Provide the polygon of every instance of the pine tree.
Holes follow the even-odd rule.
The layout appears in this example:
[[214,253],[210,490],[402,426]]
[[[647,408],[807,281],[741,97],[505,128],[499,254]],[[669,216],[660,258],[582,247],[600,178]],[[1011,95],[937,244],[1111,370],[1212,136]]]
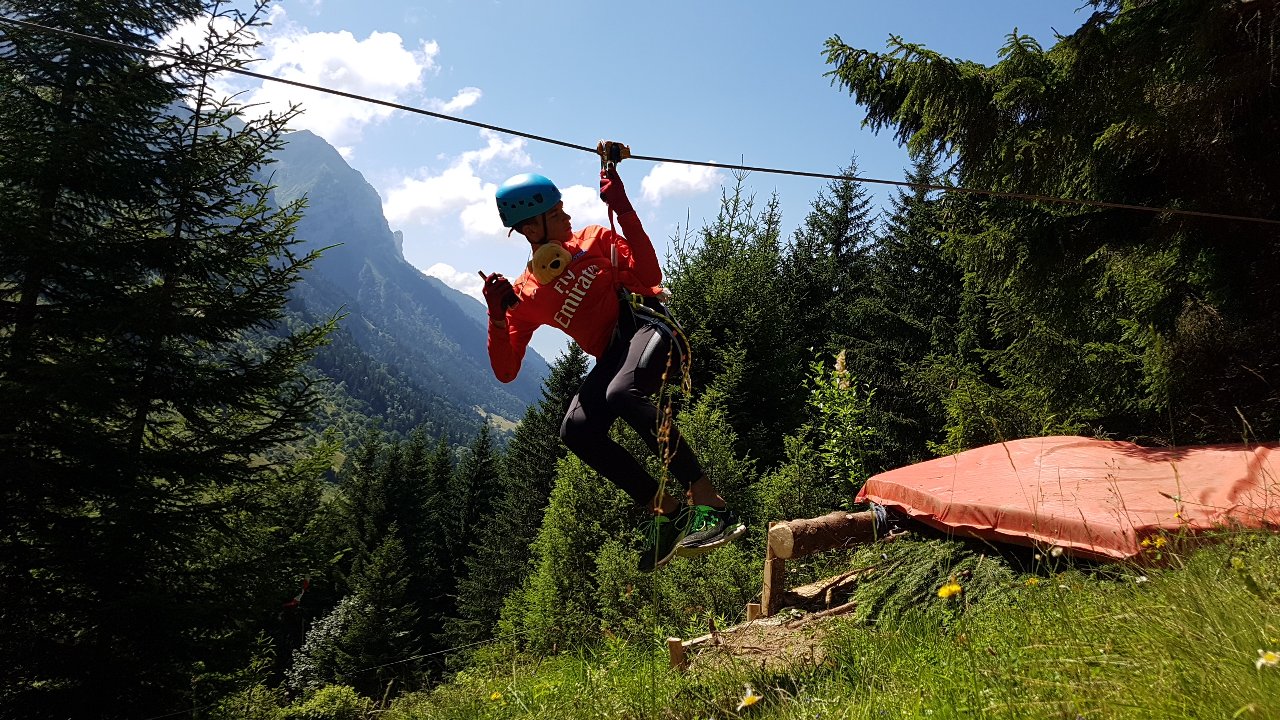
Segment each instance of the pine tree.
[[395,524],[387,528],[382,542],[357,564],[351,580],[352,592],[341,599],[332,611],[312,625],[302,647],[294,656],[285,677],[287,685],[294,693],[308,696],[327,685],[344,684],[355,688],[367,697],[380,698],[414,686],[421,672],[421,647],[418,634],[418,608],[409,596],[410,579],[403,570],[409,564]]
[[676,238],[666,284],[673,293],[671,306],[690,340],[695,393],[712,387],[721,395],[726,415],[736,431],[743,451],[748,448],[766,463],[778,457],[785,432],[797,425],[803,411],[803,399],[795,396],[804,374],[792,361],[795,342],[785,311],[787,298],[778,273],[782,255],[779,236],[781,219],[776,196],[758,212],[741,176],[735,187],[723,194],[719,215],[693,236]]
[[[426,643],[440,631],[436,609],[440,599],[438,595],[449,561],[444,541],[433,513],[439,486],[433,476],[433,454],[423,429],[419,428],[401,446],[400,472],[390,481],[387,494],[390,512],[400,530],[406,558],[405,570],[408,574],[407,596],[418,607],[418,623],[416,634]],[[444,472],[449,470],[447,463]]]
[[[504,611],[509,631],[521,635],[522,642],[539,651],[552,651],[591,644],[598,640],[600,615],[597,608],[596,585],[596,555],[608,541],[624,536],[634,511],[631,501],[618,489],[585,466],[576,456],[568,455],[557,467],[555,484],[533,547],[533,568],[517,597]],[[628,558],[634,566],[635,555]]]
[[[805,372],[815,357],[845,351],[851,358],[874,353],[879,341],[866,328],[867,307],[874,292],[870,280],[876,221],[869,193],[861,183],[850,179],[830,182],[813,202],[802,226],[796,230],[784,253],[780,274],[788,305],[779,313],[788,319],[792,352],[786,363],[796,371],[792,379],[797,404],[802,401]],[[848,177],[858,176],[857,162],[854,157],[840,173]],[[858,382],[868,379],[858,375]],[[796,425],[784,429],[792,432]]]
[[955,355],[955,327],[959,313],[960,271],[944,247],[943,198],[923,187],[943,185],[937,153],[927,150],[914,158],[905,180],[915,186],[909,191],[900,189],[893,198],[891,208],[871,259],[868,301],[862,305],[858,325],[864,339],[863,351],[845,357],[851,377],[875,390],[867,420],[877,430],[866,459],[869,472],[877,472],[929,458],[930,443],[941,440],[943,416],[941,401],[945,391],[929,382],[936,355]]
[[[382,434],[376,430],[369,430],[355,450],[348,456],[339,477],[337,492],[334,499],[335,511],[338,521],[332,528],[336,534],[335,545],[343,554],[343,565],[348,575],[383,542],[387,528],[392,521],[386,484],[385,466],[389,450]],[[350,592],[350,584],[344,581],[337,591],[339,596]]]
[[454,583],[465,574],[466,560],[483,526],[489,522],[494,500],[500,484],[498,477],[498,459],[493,446],[492,435],[488,425],[483,425],[464,453],[450,480],[445,496],[447,504],[442,520],[447,556],[451,562],[449,570]]
[[391,439],[374,429],[368,432],[346,461],[332,505],[334,514],[332,545],[339,556],[333,602],[356,591],[357,573],[390,538],[390,528],[397,528],[404,564],[394,571],[406,581],[405,596],[415,609],[414,636],[421,639],[424,649],[439,649],[431,643],[439,639],[444,616],[453,605],[455,562],[450,550],[448,529],[455,520],[456,507],[445,495],[452,480],[451,449],[443,437],[430,451],[425,433],[419,428],[407,440]]
[[439,642],[443,637],[445,619],[451,615],[456,587],[453,572],[449,530],[454,520],[456,511],[455,504],[449,496],[449,490],[454,470],[454,451],[442,436],[430,454],[425,457],[423,467],[419,472],[429,486],[427,503],[422,523],[430,534],[430,558],[423,557],[419,571],[424,573],[414,584],[414,597],[421,609],[421,634],[428,650],[440,649]]
[[543,387],[540,402],[527,410],[505,451],[501,476],[502,486],[487,522],[478,529],[475,543],[465,562],[466,575],[458,580],[458,616],[450,621],[448,636],[450,645],[465,645],[488,638],[498,622],[505,597],[520,587],[530,568],[530,546],[536,537],[553,486],[556,463],[568,453],[558,437],[563,417],[587,370],[587,355],[574,343],[555,363]]
[[420,672],[421,643],[417,634],[419,610],[408,593],[411,578],[404,570],[409,565],[397,525],[393,524],[386,531],[385,539],[358,567],[352,581],[354,602],[338,642],[337,678],[369,697],[385,697],[389,688],[396,692],[412,687]]
[[[876,220],[871,195],[861,183],[853,180],[831,181],[812,203],[803,225],[794,232],[783,266],[788,289],[796,295],[793,305],[803,319],[799,327],[807,330],[799,336],[806,340],[825,340],[833,323],[847,322],[848,306],[856,296],[863,292],[869,270],[869,256],[875,242]],[[839,172],[847,178],[859,175],[856,158],[851,158],[850,163]]]
[[[266,525],[280,515],[267,505],[283,496],[272,488],[289,481],[290,443],[300,438],[314,396],[300,366],[328,332],[323,325],[290,333],[277,328],[287,293],[312,257],[292,254],[298,207],[274,208],[260,174],[280,141],[287,115],[243,120],[235,103],[214,97],[200,68],[157,62],[147,54],[4,24],[0,48],[0,127],[8,150],[0,161],[0,223],[13,232],[0,248],[0,323],[0,474],[3,495],[0,546],[0,608],[13,629],[3,642],[4,704],[28,716],[146,716],[184,706],[196,667],[248,661],[247,617],[228,614],[223,598],[253,598],[267,586],[291,594],[296,574],[266,578],[281,567],[255,561],[274,551]],[[81,2],[10,3],[6,15],[145,48],[207,7],[195,2],[106,6]],[[232,33],[210,33],[200,54],[208,61],[234,66],[246,62],[253,13],[239,18]],[[226,644],[239,636],[244,644],[238,651]]]
[[[972,442],[1050,432],[1100,432],[1180,443],[1240,438],[1242,431],[1273,438],[1280,430],[1280,396],[1270,379],[1280,367],[1280,294],[1275,283],[1280,257],[1267,226],[1119,209],[987,199],[964,202],[951,247],[964,269],[966,317],[987,318],[982,329],[967,328],[966,338],[980,341],[981,366],[961,365],[947,404],[951,427]],[[1273,140],[1280,113],[1272,72],[1280,52],[1270,39],[1280,18],[1273,4],[1178,0],[1158,3],[1098,0],[1088,21],[1048,49],[1014,31],[993,66],[951,59],[894,37],[888,54],[856,50],[833,36],[826,45],[833,80],[866,106],[868,127],[889,130],[916,152],[935,147],[956,161],[956,184],[976,188],[1270,218],[1280,200],[1280,154]]]

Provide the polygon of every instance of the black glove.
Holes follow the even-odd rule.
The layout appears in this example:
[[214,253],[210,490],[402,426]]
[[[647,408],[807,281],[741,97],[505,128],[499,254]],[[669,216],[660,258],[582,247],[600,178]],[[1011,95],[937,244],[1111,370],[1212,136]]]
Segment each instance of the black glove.
[[490,320],[498,324],[504,324],[506,310],[518,303],[519,299],[509,281],[501,274],[495,273],[486,277],[482,291],[487,304]]

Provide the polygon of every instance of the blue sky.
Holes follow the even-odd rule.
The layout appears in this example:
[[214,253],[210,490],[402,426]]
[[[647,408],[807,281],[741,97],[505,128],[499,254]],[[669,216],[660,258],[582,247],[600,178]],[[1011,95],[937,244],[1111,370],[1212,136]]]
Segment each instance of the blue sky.
[[[837,173],[855,154],[862,176],[900,180],[908,158],[891,137],[862,130],[863,110],[824,76],[823,42],[834,33],[853,46],[881,51],[892,33],[952,57],[990,63],[1014,27],[1050,46],[1056,30],[1067,35],[1092,11],[1079,0],[990,0],[978,3],[931,0],[884,2],[815,0],[786,3],[716,0],[631,2],[448,0],[409,3],[397,0],[284,0],[271,7],[273,26],[265,30],[255,70],[583,145],[605,138],[628,143],[635,154],[827,173]],[[576,227],[608,220],[594,192],[599,162],[593,154],[280,85],[233,79],[228,84],[262,103],[297,101],[306,109],[294,127],[310,129],[334,144],[379,193],[392,229],[404,231],[404,257],[422,270],[479,297],[478,269],[516,276],[529,257],[528,246],[517,236],[507,237],[497,218],[492,192],[506,177],[522,172],[541,172],[560,185]],[[678,229],[714,218],[729,172],[628,160],[619,167],[628,192],[662,258]],[[756,173],[745,182],[761,203],[776,191],[782,204],[784,233],[796,228],[826,181]],[[545,327],[534,338],[533,346],[551,361],[565,347],[564,335]],[[868,186],[881,203],[891,191]]]

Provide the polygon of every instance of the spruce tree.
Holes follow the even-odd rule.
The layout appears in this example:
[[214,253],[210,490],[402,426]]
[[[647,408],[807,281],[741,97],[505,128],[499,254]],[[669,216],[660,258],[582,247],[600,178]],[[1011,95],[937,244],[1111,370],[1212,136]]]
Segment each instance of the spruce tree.
[[804,374],[792,361],[794,333],[786,313],[787,301],[778,273],[781,258],[779,201],[774,196],[758,211],[741,175],[735,187],[724,192],[717,217],[692,236],[676,238],[667,273],[667,287],[674,293],[670,304],[690,341],[695,393],[711,388],[721,395],[727,417],[737,433],[743,452],[747,449],[767,463],[779,457],[784,433],[797,425],[803,409],[803,399],[795,396]]
[[481,427],[473,441],[466,449],[450,480],[445,496],[442,520],[447,556],[450,560],[450,574],[453,584],[465,574],[466,560],[483,526],[489,522],[493,504],[500,484],[498,477],[498,457],[493,446],[491,430],[487,424]]
[[[0,127],[8,150],[0,158],[0,221],[10,233],[0,247],[2,313],[0,335],[0,475],[3,491],[0,546],[0,610],[11,628],[3,642],[3,704],[29,717],[138,717],[184,708],[197,668],[248,662],[246,634],[262,589],[275,586],[284,598],[295,590],[296,574],[261,560],[274,551],[266,525],[279,515],[266,505],[283,497],[270,488],[289,479],[289,444],[301,437],[314,394],[300,368],[328,328],[278,329],[286,294],[312,257],[293,254],[297,207],[274,208],[261,177],[289,116],[240,117],[240,107],[211,93],[201,67],[0,22]],[[185,20],[220,6],[191,2],[105,6],[85,2],[15,2],[5,16],[102,37],[146,49]],[[199,55],[208,62],[244,64],[256,15],[231,17],[235,31],[208,34]]]
[[[866,305],[873,292],[869,281],[872,252],[875,240],[876,220],[869,193],[861,183],[851,180],[831,181],[814,200],[802,226],[795,231],[784,252],[780,273],[787,304],[780,314],[787,318],[793,352],[787,363],[796,370],[797,403],[803,401],[799,386],[815,353],[820,356],[845,350],[854,355],[873,352],[876,342],[865,330]],[[840,173],[851,178],[859,173],[855,157]]]
[[923,187],[943,185],[937,153],[928,149],[914,158],[905,179],[915,186],[909,190],[900,189],[895,193],[886,221],[871,258],[868,301],[861,306],[859,330],[869,351],[850,354],[845,360],[852,377],[874,389],[868,420],[877,430],[866,459],[869,472],[877,472],[930,458],[930,442],[940,441],[944,414],[941,403],[944,392],[930,381],[938,356],[955,354],[955,326],[958,318],[961,273],[953,258],[946,253],[942,196]]
[[448,636],[451,645],[464,645],[488,638],[499,620],[505,597],[519,588],[530,569],[530,546],[536,537],[554,482],[556,463],[568,453],[559,437],[559,428],[570,401],[577,391],[587,370],[587,355],[573,342],[566,352],[558,358],[543,385],[540,402],[528,409],[505,450],[500,478],[502,483],[488,520],[478,528],[475,542],[465,562],[465,575],[458,579],[458,616],[450,621]]
[[345,571],[336,592],[339,597],[350,591],[349,577],[356,567],[384,541],[386,530],[393,518],[390,512],[385,470],[389,449],[382,434],[376,429],[367,430],[361,442],[347,458],[340,473],[338,487],[333,501],[335,514],[338,520],[331,529],[335,535],[334,546],[340,550],[342,558],[339,568]]
[[[1280,365],[1280,294],[1273,279],[1280,270],[1280,254],[1267,225],[1100,207],[994,199],[964,202],[951,247],[964,269],[967,317],[988,317],[982,330],[966,333],[980,343],[981,367],[965,366],[947,403],[952,429],[969,428],[966,442],[1059,432],[1101,432],[1174,444],[1280,434],[1280,395],[1271,379]],[[1193,0],[1158,2],[1095,0],[1093,14],[1072,34],[1060,36],[1048,50],[1027,35],[1012,32],[993,66],[953,59],[895,36],[885,54],[855,49],[833,36],[826,45],[833,81],[866,107],[868,127],[889,130],[914,151],[941,149],[956,163],[956,183],[970,188],[1270,218],[1280,202],[1280,158],[1274,138],[1280,115],[1273,73],[1280,51],[1271,39],[1280,18],[1273,4]]]
[[352,583],[354,601],[337,643],[336,679],[355,688],[367,697],[379,698],[413,687],[420,670],[421,643],[417,634],[419,609],[409,594],[410,577],[405,570],[409,565],[397,525],[393,523],[386,531],[384,540],[358,565]]
[[421,643],[417,633],[419,608],[409,595],[410,578],[404,571],[408,564],[396,524],[391,524],[379,545],[357,563],[351,579],[352,591],[340,600],[332,610],[309,628],[305,643],[294,655],[285,677],[287,687],[295,694],[307,697],[328,684],[350,685],[369,698],[381,698],[413,686],[419,678],[421,666]]
[[[514,603],[509,603],[504,613],[510,631],[521,635],[521,642],[539,651],[553,651],[592,644],[599,640],[600,614],[597,607],[597,555],[608,542],[624,536],[634,512],[631,501],[620,490],[588,468],[576,456],[568,455],[556,467],[555,484],[532,548],[533,567]],[[634,568],[635,558],[633,553],[628,559]]]
[[446,549],[433,512],[437,486],[433,477],[432,452],[423,429],[419,428],[401,446],[400,472],[390,482],[387,493],[389,509],[399,528],[404,547],[406,572],[409,577],[406,594],[418,609],[416,634],[426,642],[439,632],[438,619],[435,615],[439,600],[438,592],[448,560]]
[[438,649],[437,642],[442,638],[445,619],[452,614],[456,584],[453,577],[453,561],[450,555],[449,530],[457,509],[448,494],[454,470],[454,451],[443,436],[424,460],[424,465],[419,473],[429,485],[428,497],[422,523],[430,534],[431,558],[421,558],[420,571],[425,573],[415,583],[414,596],[422,610],[420,617],[422,636],[429,649]]

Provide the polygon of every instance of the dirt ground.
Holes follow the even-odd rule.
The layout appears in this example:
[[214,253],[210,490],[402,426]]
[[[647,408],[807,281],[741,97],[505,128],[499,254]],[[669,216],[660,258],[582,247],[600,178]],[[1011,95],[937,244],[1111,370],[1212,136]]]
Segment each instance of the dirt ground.
[[783,610],[771,617],[758,619],[723,629],[712,629],[707,635],[683,641],[689,669],[709,667],[721,663],[758,665],[762,669],[793,666],[803,662],[819,664],[825,660],[823,649],[824,635],[831,625],[830,620],[853,611],[856,605],[848,600],[852,587],[860,579],[876,572],[878,568],[859,568],[831,578],[793,589],[784,594]]
[[829,624],[825,618],[809,620],[784,614],[776,617],[762,618],[714,633],[707,639],[686,651],[690,669],[713,667],[719,664],[752,665],[765,669],[792,667],[799,663],[820,664],[824,659],[822,645],[824,631]]

